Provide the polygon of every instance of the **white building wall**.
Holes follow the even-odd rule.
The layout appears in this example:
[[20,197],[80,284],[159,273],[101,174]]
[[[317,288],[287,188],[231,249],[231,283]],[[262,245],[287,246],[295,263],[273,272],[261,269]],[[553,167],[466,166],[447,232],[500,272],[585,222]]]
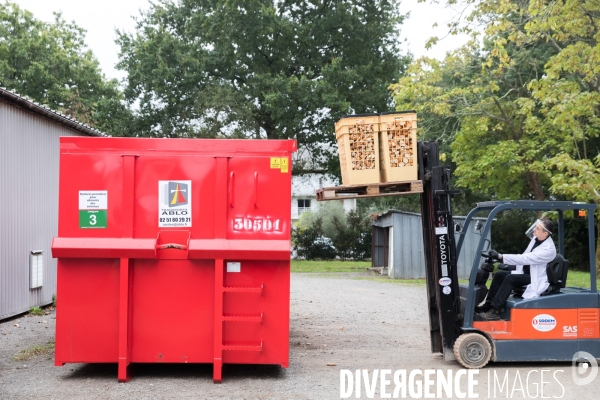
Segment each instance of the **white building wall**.
[[[295,222],[300,218],[300,214],[298,204],[298,200],[310,200],[310,211],[317,211],[321,205],[316,199],[316,192],[319,188],[337,186],[339,183],[335,180],[330,179],[318,174],[308,174],[306,175],[292,177],[292,196],[291,213],[292,221]],[[347,199],[341,200],[346,214],[352,210],[356,210],[356,199]]]

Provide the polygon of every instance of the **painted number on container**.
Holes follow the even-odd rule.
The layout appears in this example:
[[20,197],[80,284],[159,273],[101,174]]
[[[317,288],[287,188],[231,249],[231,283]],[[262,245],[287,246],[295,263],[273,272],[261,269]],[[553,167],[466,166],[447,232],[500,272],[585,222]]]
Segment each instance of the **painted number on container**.
[[281,224],[279,219],[274,220],[258,218],[235,218],[234,221],[233,231],[260,232],[258,231],[266,232],[281,232]]

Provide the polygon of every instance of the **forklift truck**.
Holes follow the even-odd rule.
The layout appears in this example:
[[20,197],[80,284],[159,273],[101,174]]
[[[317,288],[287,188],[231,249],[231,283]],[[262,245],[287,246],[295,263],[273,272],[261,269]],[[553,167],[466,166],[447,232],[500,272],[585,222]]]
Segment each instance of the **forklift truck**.
[[[421,203],[431,346],[432,353],[442,353],[445,360],[456,360],[466,368],[483,368],[490,361],[536,362],[541,361],[571,361],[577,352],[584,351],[600,359],[600,297],[596,285],[594,212],[598,205],[564,201],[496,201],[480,203],[468,214],[456,243],[455,226],[452,216],[451,197],[461,192],[450,189],[451,167],[440,165],[437,142],[418,142],[419,169],[419,179],[423,181]],[[558,213],[558,256],[547,268],[550,287],[542,296],[534,299],[521,299],[516,292],[509,298],[501,315],[502,321],[474,321],[474,308],[485,299],[487,292],[485,284],[489,276],[491,259],[483,252],[492,221],[498,212],[513,209],[536,211],[554,211]],[[590,288],[567,287],[568,261],[564,259],[564,210],[586,210],[588,225]],[[457,262],[465,235],[474,216],[483,211],[489,212],[473,262],[468,284],[458,284]]]

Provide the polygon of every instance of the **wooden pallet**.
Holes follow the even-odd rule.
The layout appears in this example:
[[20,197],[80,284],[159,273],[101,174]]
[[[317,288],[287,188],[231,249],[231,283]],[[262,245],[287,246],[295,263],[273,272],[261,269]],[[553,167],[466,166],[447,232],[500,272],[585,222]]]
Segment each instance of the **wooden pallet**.
[[316,196],[318,201],[337,200],[371,197],[393,196],[423,193],[423,188],[422,181],[416,181],[393,182],[381,183],[377,183],[361,185],[341,186],[317,189]]

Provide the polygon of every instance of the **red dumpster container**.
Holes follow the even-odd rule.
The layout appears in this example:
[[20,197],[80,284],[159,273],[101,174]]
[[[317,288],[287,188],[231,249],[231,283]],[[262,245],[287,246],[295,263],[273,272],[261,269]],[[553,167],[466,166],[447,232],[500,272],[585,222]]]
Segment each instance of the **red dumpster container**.
[[58,259],[56,346],[55,364],[76,363],[118,363],[118,381],[129,381],[129,363],[214,363],[214,382],[220,382],[222,363],[289,365],[289,306],[291,190],[291,153],[296,151],[296,141],[102,138],[62,137],[61,142],[59,212],[59,232],[52,245],[53,257]]

